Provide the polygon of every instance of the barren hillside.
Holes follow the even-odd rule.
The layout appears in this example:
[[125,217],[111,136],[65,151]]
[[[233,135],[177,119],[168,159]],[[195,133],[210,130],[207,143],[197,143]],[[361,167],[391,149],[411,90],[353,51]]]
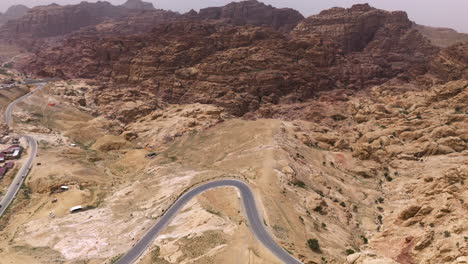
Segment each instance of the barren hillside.
[[[58,77],[64,79],[49,82],[45,88],[16,106],[11,132],[33,135],[39,141],[39,151],[33,168],[13,205],[0,220],[0,259],[6,263],[113,263],[134,246],[177,198],[188,189],[213,180],[238,179],[248,184],[253,191],[261,220],[277,244],[304,264],[360,264],[468,263],[467,183],[468,174],[468,43],[460,43],[444,47],[414,25],[403,11],[389,12],[361,4],[348,8],[333,8],[307,18],[292,9],[279,9],[254,1],[246,1],[184,14],[152,9],[142,1],[130,1],[124,6],[84,3],[68,7],[52,6],[33,9],[28,17],[44,11],[57,23],[69,12],[93,12],[98,18],[59,28],[50,27],[41,19],[28,19],[21,40],[40,40],[42,48],[13,59],[15,69],[37,78]],[[137,263],[233,263],[281,263],[253,235],[243,213],[239,192],[232,188],[219,188],[203,193],[188,203],[141,256]],[[3,106],[32,86],[21,86],[1,93]],[[0,77],[24,80],[18,71],[10,69]],[[50,33],[34,37],[27,35],[40,27]],[[68,209],[79,204],[84,208],[82,212],[70,214]]]

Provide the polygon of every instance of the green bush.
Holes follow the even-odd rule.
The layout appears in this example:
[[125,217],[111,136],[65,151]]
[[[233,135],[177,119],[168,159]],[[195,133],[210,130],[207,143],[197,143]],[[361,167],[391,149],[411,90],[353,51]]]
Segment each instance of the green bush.
[[301,188],[305,188],[306,186],[306,185],[303,181],[299,180],[296,180],[292,182],[293,185]]
[[319,243],[317,239],[309,239],[308,241],[307,239],[307,244],[311,250],[317,253],[321,253],[321,251]]
[[362,239],[364,244],[368,244],[368,240],[365,236],[361,236],[361,240]]

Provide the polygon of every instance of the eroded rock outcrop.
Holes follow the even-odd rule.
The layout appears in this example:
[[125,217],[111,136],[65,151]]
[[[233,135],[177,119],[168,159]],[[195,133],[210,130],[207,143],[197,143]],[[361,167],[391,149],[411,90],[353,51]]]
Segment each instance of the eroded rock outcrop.
[[122,5],[123,7],[131,9],[146,10],[153,10],[155,9],[152,3],[148,2],[145,2],[141,0],[128,0],[123,4]]
[[279,9],[262,3],[255,0],[248,0],[246,1],[234,2],[222,7],[212,7],[201,9],[197,16],[192,13],[187,14],[191,17],[195,17],[201,20],[217,20],[236,25],[250,25],[271,27],[278,30],[287,32],[293,29],[304,17],[296,10],[288,8]]
[[[241,116],[257,110],[263,105],[300,102],[311,98],[321,91],[339,88],[357,90],[385,82],[393,78],[405,79],[426,72],[426,62],[434,56],[437,49],[431,46],[412,26],[405,13],[378,10],[365,5],[358,5],[348,9],[332,9],[310,18],[298,25],[291,35],[287,36],[272,29],[247,26],[230,26],[223,22],[198,22],[182,21],[157,25],[151,33],[129,37],[105,38],[77,34],[65,41],[64,46],[41,50],[25,69],[46,76],[58,76],[66,78],[97,78],[105,82],[111,81],[116,83],[141,86],[151,90],[158,97],[169,103],[198,103],[213,104],[227,108],[231,114]],[[236,10],[244,5],[265,6],[253,1],[228,5],[228,10]],[[361,35],[370,36],[362,40]]]
[[22,5],[14,5],[7,9],[7,11],[3,14],[0,13],[0,26],[9,21],[12,20],[20,18],[26,14],[26,13],[31,9],[26,6]]

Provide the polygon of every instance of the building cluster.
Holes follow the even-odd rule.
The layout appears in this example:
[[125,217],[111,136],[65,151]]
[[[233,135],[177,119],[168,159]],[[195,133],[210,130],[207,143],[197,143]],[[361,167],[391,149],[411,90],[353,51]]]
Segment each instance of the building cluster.
[[23,151],[23,147],[18,144],[20,142],[14,142],[14,145],[13,145],[6,149],[0,152],[0,164],[3,164],[0,168],[0,179],[11,169],[14,167],[14,162],[10,160],[15,160],[20,158]]

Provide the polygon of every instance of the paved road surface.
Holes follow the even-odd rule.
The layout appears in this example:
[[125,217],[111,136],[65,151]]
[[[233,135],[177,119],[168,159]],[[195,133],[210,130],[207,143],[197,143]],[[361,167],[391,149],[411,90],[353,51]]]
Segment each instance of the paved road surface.
[[245,216],[246,216],[251,230],[259,241],[279,259],[284,263],[289,264],[301,264],[301,262],[297,260],[288,253],[274,241],[265,228],[262,221],[260,219],[253,194],[249,186],[241,181],[235,180],[220,180],[212,182],[193,188],[178,199],[164,214],[152,228],[144,235],[142,239],[135,244],[126,254],[115,263],[118,264],[129,264],[135,262],[152,243],[160,233],[170,222],[173,217],[194,197],[208,190],[220,187],[236,187],[240,192]]
[[12,116],[12,112],[17,103],[18,103],[29,97],[35,93],[36,92],[41,90],[45,85],[45,83],[39,83],[41,84],[37,84],[37,88],[33,91],[17,99],[11,103],[9,105],[5,111],[5,122],[9,127],[11,124]]
[[[20,169],[17,174],[13,181],[9,187],[6,193],[2,198],[0,202],[0,216],[2,216],[5,211],[11,203],[21,187],[25,178],[32,166],[35,157],[37,153],[37,142],[33,137],[25,135],[26,136],[21,136],[27,140],[30,147],[29,150],[29,156]],[[5,112],[5,123],[10,126],[12,118],[12,111],[16,104],[32,95],[37,91],[42,89],[46,85],[41,82],[35,90],[17,99],[11,103],[7,108]]]
[[5,211],[13,200],[16,195],[21,187],[22,184],[32,165],[37,152],[37,144],[34,138],[27,136],[22,137],[26,138],[30,147],[29,150],[29,156],[26,162],[22,166],[7,191],[5,195],[0,202],[1,207],[0,210],[0,216],[2,216]]

